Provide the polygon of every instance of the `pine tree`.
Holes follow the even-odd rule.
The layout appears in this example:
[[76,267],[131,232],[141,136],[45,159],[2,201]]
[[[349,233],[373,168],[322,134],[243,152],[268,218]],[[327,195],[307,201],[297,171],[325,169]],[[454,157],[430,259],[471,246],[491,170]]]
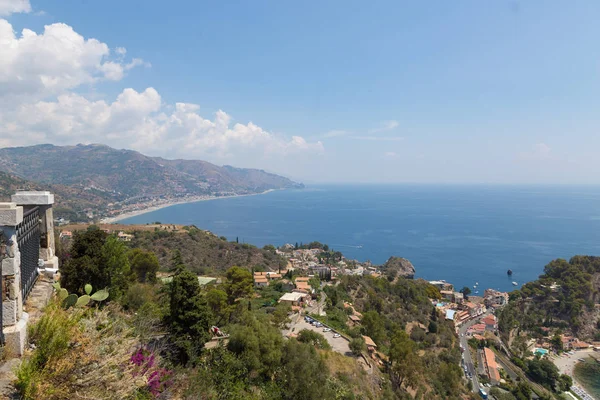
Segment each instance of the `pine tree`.
[[213,319],[206,301],[200,294],[200,287],[197,276],[183,266],[177,271],[169,287],[169,313],[165,320],[168,331],[169,341],[172,347],[172,358],[174,362],[181,365],[193,364],[198,360],[205,343],[210,339],[209,330]]

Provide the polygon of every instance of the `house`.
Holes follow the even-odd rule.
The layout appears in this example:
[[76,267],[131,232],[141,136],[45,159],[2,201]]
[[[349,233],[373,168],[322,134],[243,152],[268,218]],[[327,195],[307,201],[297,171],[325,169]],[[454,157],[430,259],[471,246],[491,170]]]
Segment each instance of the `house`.
[[443,290],[440,291],[442,298],[446,300],[451,301],[453,300],[453,291]]
[[131,234],[127,234],[122,231],[120,231],[117,235],[118,240],[127,242],[131,241],[134,237],[135,236]]
[[481,322],[485,325],[485,329],[491,331],[496,331],[498,327],[497,324],[497,318],[493,315],[489,315],[484,318],[483,318]]
[[278,302],[281,303],[288,303],[292,306],[299,306],[303,305],[306,299],[310,297],[308,294],[297,292],[292,292],[290,293],[286,293],[282,295]]
[[484,292],[484,301],[486,306],[491,307],[501,307],[508,304],[509,298],[509,294],[506,292],[500,292],[496,290],[492,289],[486,289]]
[[266,276],[260,276],[260,275],[254,277],[254,286],[257,287],[265,287],[269,285],[269,282]]
[[355,326],[360,324],[361,318],[359,316],[355,315],[350,315],[349,318],[351,325],[353,325]]
[[296,283],[296,289],[303,290],[304,290],[310,293],[311,289],[310,285],[306,282],[296,280],[295,285]]
[[481,341],[486,340],[484,336],[477,334],[473,334],[473,338],[479,341]]
[[484,333],[486,328],[485,324],[476,324],[472,326],[467,330],[467,333],[475,335],[474,334],[484,335],[482,334]]
[[467,309],[471,318],[474,318],[484,313],[485,311],[485,307],[484,305],[471,302],[467,302],[463,304],[463,308]]
[[576,350],[580,350],[587,349],[593,346],[585,342],[579,341],[580,340],[576,340],[571,343],[571,348]]
[[267,272],[267,277],[269,280],[280,279],[282,278],[282,275],[278,273],[271,272]]
[[71,231],[62,230],[59,236],[60,239],[67,238],[69,239],[72,238],[73,235]]
[[455,317],[456,311],[451,309],[447,309],[449,310],[446,310],[446,314],[445,316],[446,320],[449,320],[454,321],[455,319]]
[[452,297],[453,302],[457,303],[458,304],[462,304],[464,300],[464,296],[463,293],[457,292],[453,292]]
[[296,277],[295,281],[296,283],[301,282],[308,282],[310,278],[305,276],[300,276],[302,277]]
[[468,311],[462,310],[464,311],[458,311],[455,315],[454,319],[455,323],[460,325],[468,320],[469,320],[470,316]]
[[454,289],[453,285],[443,280],[438,280],[440,281],[429,281],[430,284],[436,287],[441,291],[453,291]]
[[497,385],[500,381],[500,375],[498,370],[498,366],[495,357],[495,355],[492,350],[486,347],[483,351],[483,357],[484,368],[487,375],[492,385]]
[[364,336],[364,334],[362,337],[364,340],[367,347],[367,350],[371,353],[376,351],[377,347],[377,346],[373,340],[368,336]]

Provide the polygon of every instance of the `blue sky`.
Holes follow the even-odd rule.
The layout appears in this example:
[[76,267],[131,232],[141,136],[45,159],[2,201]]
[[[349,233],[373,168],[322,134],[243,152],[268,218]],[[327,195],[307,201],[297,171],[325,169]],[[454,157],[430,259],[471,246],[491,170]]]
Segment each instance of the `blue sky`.
[[[368,2],[350,1],[306,2],[248,1],[207,2],[197,1],[32,1],[26,12],[3,12],[18,42],[24,28],[44,35],[44,26],[63,22],[86,41],[93,37],[108,47],[108,52],[95,49],[81,79],[72,80],[80,65],[32,68],[30,79],[50,75],[66,83],[23,95],[15,89],[7,101],[22,108],[0,114],[0,124],[11,127],[0,145],[21,145],[48,141],[58,144],[98,142],[167,157],[199,158],[218,163],[262,168],[308,182],[599,183],[600,158],[596,154],[600,144],[598,128],[600,97],[599,2],[581,1],[571,4],[555,1],[443,1],[421,2],[387,1]],[[34,124],[15,117],[21,109],[40,115]],[[3,78],[17,77],[16,61]],[[3,3],[29,3],[25,0],[0,0],[0,15]],[[109,62],[121,72],[112,75],[107,72]],[[20,63],[27,63],[27,51],[18,54]],[[64,56],[73,47],[56,48]],[[94,115],[108,115],[98,122]],[[0,90],[3,75],[0,60]],[[122,57],[116,49],[127,49]],[[176,103],[191,105],[177,108]]]

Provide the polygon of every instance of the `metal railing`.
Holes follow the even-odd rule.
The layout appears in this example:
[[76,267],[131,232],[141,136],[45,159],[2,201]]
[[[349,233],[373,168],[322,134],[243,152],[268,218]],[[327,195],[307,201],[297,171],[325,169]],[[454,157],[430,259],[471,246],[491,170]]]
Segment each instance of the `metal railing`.
[[38,275],[38,266],[40,251],[40,224],[39,207],[35,207],[25,211],[22,223],[17,226],[17,241],[21,257],[21,292],[23,303],[36,282]]

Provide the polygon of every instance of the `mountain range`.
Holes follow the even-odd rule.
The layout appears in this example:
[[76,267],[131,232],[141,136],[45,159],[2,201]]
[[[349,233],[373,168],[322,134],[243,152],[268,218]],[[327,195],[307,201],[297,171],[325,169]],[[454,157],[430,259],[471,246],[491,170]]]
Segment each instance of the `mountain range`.
[[271,189],[300,188],[304,186],[286,178],[261,170],[219,166],[200,160],[169,160],[158,157],[150,157],[131,150],[122,150],[99,144],[68,146],[44,145],[0,149],[0,182],[2,186],[0,196],[5,196],[16,189],[43,189],[55,191],[57,198],[56,213],[68,213],[72,220],[80,219],[82,212],[92,210],[98,215],[109,205],[139,203],[161,200],[178,199],[194,196],[216,196],[250,194],[260,193]]

